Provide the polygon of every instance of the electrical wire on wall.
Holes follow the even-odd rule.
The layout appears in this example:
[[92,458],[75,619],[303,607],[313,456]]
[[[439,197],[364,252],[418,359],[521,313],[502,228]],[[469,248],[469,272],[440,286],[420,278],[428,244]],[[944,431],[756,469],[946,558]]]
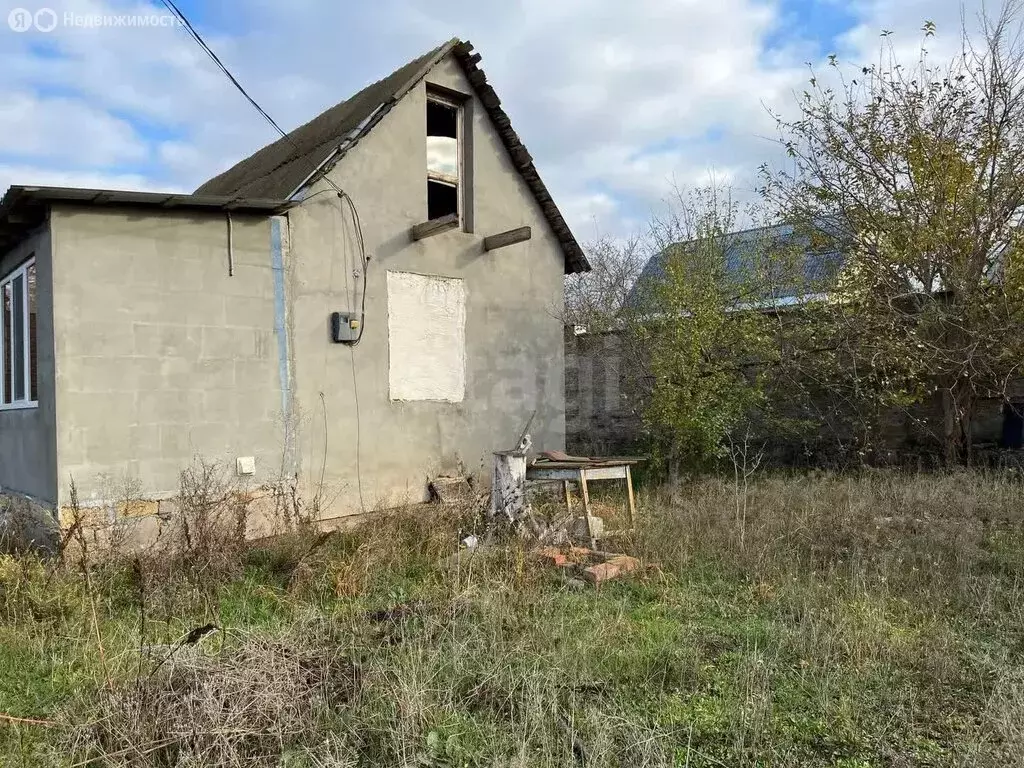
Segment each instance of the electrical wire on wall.
[[[211,59],[235,87],[264,119],[268,122],[281,137],[290,143],[297,149],[301,149],[295,142],[246,90],[206,42],[173,0],[160,0],[163,4],[177,19],[189,35]],[[365,288],[367,260],[360,218],[354,202],[346,192],[324,173],[318,179],[328,184],[339,197],[350,209],[356,228],[361,257]],[[328,190],[323,190],[305,199],[307,200]],[[362,307],[365,311],[365,290],[364,291]],[[362,327],[355,343],[362,338]]]
[[[357,207],[351,197],[323,172],[317,180],[322,180],[336,193],[340,201],[348,207],[354,225],[362,275],[362,287],[360,301],[360,323],[358,336],[349,345],[350,349],[353,381],[353,393],[356,421],[356,470],[361,512],[366,513],[361,474],[361,423],[355,353],[354,347],[361,341],[365,326],[366,291],[368,282],[367,276],[369,260],[366,254],[364,237]],[[300,149],[295,142],[246,90],[206,42],[173,0],[161,0],[164,6],[174,15],[186,32],[211,59],[233,85],[282,138],[292,144],[296,149]],[[326,411],[326,402],[323,401],[325,424],[325,441],[320,493],[322,489],[327,460]],[[329,190],[322,190],[305,199],[309,199]],[[341,217],[344,224],[344,210]]]
[[350,209],[356,233],[361,263],[362,282],[360,314],[364,318],[364,322],[361,324],[359,333],[352,346],[356,345],[361,341],[365,324],[365,315],[367,284],[367,275],[369,263],[369,259],[366,254],[364,237],[358,212],[351,198],[347,194],[342,197]]
[[357,238],[362,267],[362,286],[360,302],[360,314],[361,322],[358,336],[349,347],[351,362],[354,408],[356,423],[356,469],[357,483],[361,512],[365,514],[366,509],[362,483],[361,460],[361,415],[358,390],[358,378],[356,372],[355,346],[360,344],[365,328],[368,262],[365,249],[365,242],[360,220],[354,203],[349,196],[345,195],[343,199],[347,202],[351,212]]
[[[359,260],[362,285],[359,298],[360,306],[360,315],[363,320],[357,338],[348,345],[355,346],[360,343],[365,325],[365,316],[368,273],[370,258],[366,253],[364,236],[358,211],[350,196],[340,190],[337,194],[340,201],[348,206],[355,231],[356,241],[358,248]],[[321,190],[303,199],[304,203],[314,199],[320,195],[331,193],[333,190]],[[344,210],[340,210],[341,220],[344,226],[345,222]],[[351,290],[348,284],[346,271],[346,293]],[[333,287],[333,262],[332,262],[331,284]]]
[[[346,197],[342,200],[347,201],[351,212],[351,217],[359,249],[361,268],[362,283],[360,301],[360,314],[361,322],[358,335],[354,341],[348,345],[350,354],[354,408],[356,423],[356,471],[357,487],[361,512],[365,514],[366,510],[362,481],[361,460],[361,413],[358,390],[358,377],[356,371],[356,363],[355,346],[360,343],[365,327],[365,313],[367,286],[368,261],[365,254],[365,243],[358,214],[350,198]],[[349,291],[348,270],[345,274],[346,288],[346,295]],[[343,227],[347,223],[343,214],[341,219]],[[346,236],[345,242],[349,241]]]
[[[355,458],[357,486],[361,512],[365,514],[366,508],[362,482],[361,459],[361,411],[358,390],[358,377],[356,373],[356,364],[355,347],[361,341],[365,323],[361,323],[357,338],[348,344],[350,353],[354,409],[356,421],[356,454]],[[360,317],[365,319],[368,261],[365,251],[365,243],[357,210],[349,197],[339,195],[339,204],[347,201],[357,245],[362,282],[359,299],[360,305]],[[335,233],[334,241],[346,244],[350,241],[344,207],[339,212],[339,220],[344,231],[339,235]],[[328,283],[328,292],[332,291],[335,283],[335,266],[338,260],[332,258]],[[352,289],[349,279],[348,265],[346,263],[345,274],[345,295],[350,297]],[[325,351],[324,370],[324,378],[327,379],[328,357]],[[330,190],[322,190],[306,199],[308,201]]]

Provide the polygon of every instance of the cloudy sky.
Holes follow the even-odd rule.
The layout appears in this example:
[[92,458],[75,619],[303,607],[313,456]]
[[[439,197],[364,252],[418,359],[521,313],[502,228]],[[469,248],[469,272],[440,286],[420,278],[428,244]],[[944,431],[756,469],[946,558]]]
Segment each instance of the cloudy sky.
[[[911,50],[920,43],[922,22],[933,19],[940,27],[932,48],[952,50],[963,15],[972,27],[981,0],[828,0],[287,0],[178,0],[181,7],[220,56],[270,114],[288,130],[451,36],[469,39],[483,56],[482,64],[580,241],[638,229],[672,186],[696,185],[713,173],[747,195],[754,188],[758,164],[782,162],[768,108],[787,112],[807,78],[807,63],[822,63],[830,52],[857,66],[877,58],[881,30],[892,30],[895,44]],[[188,191],[276,136],[181,29],[172,26],[89,28],[70,23],[67,14],[163,14],[159,2],[108,0],[0,0],[0,187],[27,183]],[[34,13],[49,7],[58,26],[51,31],[13,31],[6,22],[19,8]]]

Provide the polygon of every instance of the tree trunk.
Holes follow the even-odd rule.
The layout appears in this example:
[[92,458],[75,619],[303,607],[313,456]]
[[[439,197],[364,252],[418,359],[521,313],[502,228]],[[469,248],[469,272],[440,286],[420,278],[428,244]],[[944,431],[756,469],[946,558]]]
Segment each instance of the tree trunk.
[[967,384],[958,380],[943,391],[944,445],[946,463],[951,466],[963,463],[971,464],[972,456],[972,442],[971,429],[974,407],[974,396]]

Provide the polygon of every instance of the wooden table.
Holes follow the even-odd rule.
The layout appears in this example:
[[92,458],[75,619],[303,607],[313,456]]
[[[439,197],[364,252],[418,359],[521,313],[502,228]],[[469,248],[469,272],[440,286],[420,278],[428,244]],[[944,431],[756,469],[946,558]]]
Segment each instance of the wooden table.
[[571,515],[572,507],[569,483],[574,481],[579,483],[583,500],[587,532],[592,548],[596,548],[596,540],[590,525],[591,511],[589,488],[588,483],[596,481],[624,480],[627,488],[627,517],[630,531],[635,526],[635,499],[631,473],[631,467],[643,459],[631,458],[608,458],[564,461],[548,460],[539,460],[527,467],[526,476],[527,481],[562,481],[567,510]]

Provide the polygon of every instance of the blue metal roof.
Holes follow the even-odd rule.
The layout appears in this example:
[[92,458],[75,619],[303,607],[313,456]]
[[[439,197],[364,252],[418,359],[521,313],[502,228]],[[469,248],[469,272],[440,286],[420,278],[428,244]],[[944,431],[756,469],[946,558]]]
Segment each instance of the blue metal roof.
[[[725,235],[723,241],[723,252],[726,271],[739,276],[745,267],[755,265],[772,251],[779,252],[792,249],[791,254],[794,259],[795,273],[784,275],[781,265],[778,285],[766,283],[757,298],[791,304],[801,297],[826,292],[841,268],[844,258],[834,244],[839,238],[835,228],[820,224],[811,227],[782,224],[741,231]],[[628,297],[627,304],[634,307],[638,304],[639,292],[644,286],[665,280],[667,262],[674,250],[690,243],[684,242],[668,247],[649,260]]]

